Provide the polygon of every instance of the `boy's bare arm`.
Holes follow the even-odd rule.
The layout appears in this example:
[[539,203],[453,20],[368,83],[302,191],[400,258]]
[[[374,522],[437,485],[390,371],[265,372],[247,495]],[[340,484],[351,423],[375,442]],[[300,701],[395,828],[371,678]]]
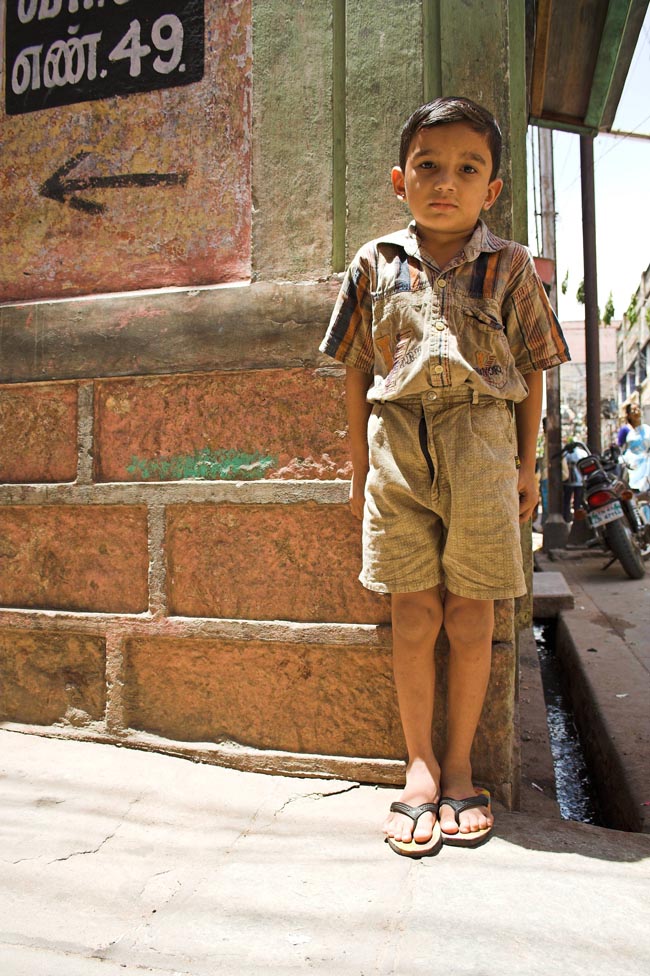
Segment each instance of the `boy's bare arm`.
[[350,367],[346,367],[346,380],[345,384],[346,404],[353,470],[350,492],[350,505],[352,513],[359,519],[363,519],[364,495],[365,484],[369,468],[367,430],[368,421],[372,408],[365,398],[373,376]]
[[538,491],[535,475],[535,467],[538,435],[541,418],[543,386],[543,372],[537,371],[526,374],[525,378],[530,392],[526,399],[515,405],[515,411],[518,445],[518,452],[521,464],[518,485],[520,498],[519,517],[521,522],[526,521],[532,514],[538,502]]

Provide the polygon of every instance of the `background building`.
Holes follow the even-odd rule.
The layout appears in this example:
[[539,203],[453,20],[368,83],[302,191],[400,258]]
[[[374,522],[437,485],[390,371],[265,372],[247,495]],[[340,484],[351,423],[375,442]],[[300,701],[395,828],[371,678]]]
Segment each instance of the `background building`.
[[[585,321],[564,321],[562,327],[571,355],[571,361],[560,366],[560,381],[562,428],[562,440],[577,439],[586,443],[586,374]],[[617,339],[620,322],[614,319],[608,327],[601,323],[599,330],[602,442],[603,448],[607,447],[615,437],[618,426],[619,409],[617,403]]]
[[648,381],[648,369],[650,350],[650,265],[642,275],[640,284],[631,301],[618,331],[617,344],[617,374],[619,399],[622,406],[634,401],[640,404],[644,421],[648,423],[650,416],[650,391]]

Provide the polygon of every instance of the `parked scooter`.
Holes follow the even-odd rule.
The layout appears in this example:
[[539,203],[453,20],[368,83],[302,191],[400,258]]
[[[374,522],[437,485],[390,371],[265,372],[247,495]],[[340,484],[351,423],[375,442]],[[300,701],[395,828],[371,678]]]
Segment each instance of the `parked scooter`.
[[634,491],[621,478],[620,453],[617,447],[608,448],[601,456],[590,453],[582,442],[573,442],[587,452],[587,456],[576,462],[583,477],[583,508],[575,513],[575,518],[586,518],[595,538],[605,550],[613,554],[605,569],[618,559],[627,575],[634,580],[643,578],[646,571],[644,560],[650,553],[650,506],[648,497]]

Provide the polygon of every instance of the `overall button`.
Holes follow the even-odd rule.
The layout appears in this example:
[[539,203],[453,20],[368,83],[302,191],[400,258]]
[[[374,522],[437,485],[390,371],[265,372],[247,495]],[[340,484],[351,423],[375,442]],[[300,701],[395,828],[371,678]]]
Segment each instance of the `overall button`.
[[437,394],[433,392],[431,392],[426,394],[426,399],[429,401],[433,401],[437,399]]
[[434,367],[433,371],[434,373],[439,375],[443,373],[444,372],[444,368],[442,365],[438,365]]

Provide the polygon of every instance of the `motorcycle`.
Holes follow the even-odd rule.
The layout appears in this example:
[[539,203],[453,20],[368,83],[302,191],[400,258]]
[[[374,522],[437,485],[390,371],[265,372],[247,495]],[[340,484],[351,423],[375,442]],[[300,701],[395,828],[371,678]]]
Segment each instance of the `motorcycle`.
[[606,570],[617,558],[626,574],[633,579],[642,579],[647,571],[643,560],[650,555],[650,496],[646,493],[635,492],[622,478],[620,450],[616,447],[609,448],[599,456],[589,452],[585,445],[576,441],[575,445],[583,449],[588,455],[576,461],[583,478],[583,506],[575,513],[574,518],[586,519],[595,540],[607,551],[612,552],[612,559],[605,565]]

